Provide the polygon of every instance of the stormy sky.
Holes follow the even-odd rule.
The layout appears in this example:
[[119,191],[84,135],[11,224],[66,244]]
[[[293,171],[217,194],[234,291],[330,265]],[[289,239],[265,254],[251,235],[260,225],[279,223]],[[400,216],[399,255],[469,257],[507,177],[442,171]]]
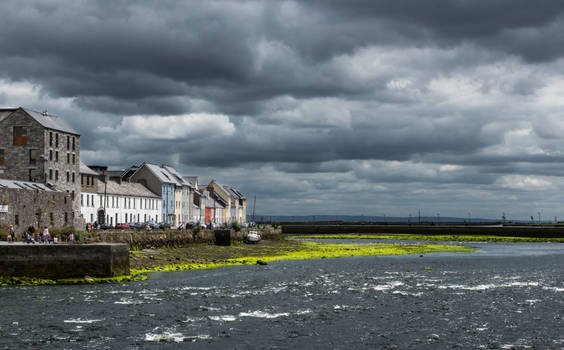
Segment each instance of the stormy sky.
[[106,164],[115,169],[145,162],[170,164],[185,174],[236,186],[250,198],[257,197],[257,213],[272,215],[352,214],[400,216],[415,215],[419,207],[423,215],[500,218],[504,211],[509,219],[536,217],[564,219],[564,1],[497,0],[422,0],[198,1],[7,1],[0,2],[0,107],[22,106],[59,115],[81,134],[81,159],[88,164]]

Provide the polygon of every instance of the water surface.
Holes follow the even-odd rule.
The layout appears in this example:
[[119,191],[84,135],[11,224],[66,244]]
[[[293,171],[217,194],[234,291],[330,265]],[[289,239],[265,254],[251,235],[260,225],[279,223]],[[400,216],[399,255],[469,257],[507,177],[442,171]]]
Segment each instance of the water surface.
[[479,249],[474,253],[436,253],[423,256],[364,257],[278,262],[263,266],[235,266],[216,269],[153,274],[150,280],[138,283],[111,285],[14,287],[0,288],[0,349],[14,349],[37,347],[48,349],[127,349],[234,348],[243,349],[334,348],[338,349],[409,348],[417,349],[456,348],[564,348],[564,273],[564,244],[538,243],[470,243]]

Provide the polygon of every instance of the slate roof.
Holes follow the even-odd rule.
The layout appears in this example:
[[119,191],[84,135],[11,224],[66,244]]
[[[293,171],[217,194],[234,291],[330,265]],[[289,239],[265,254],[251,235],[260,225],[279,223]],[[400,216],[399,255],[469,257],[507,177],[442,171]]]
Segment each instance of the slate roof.
[[49,192],[57,192],[50,188],[44,184],[31,182],[11,180],[5,179],[0,179],[0,188],[13,188],[17,189],[36,190],[44,191]]
[[196,176],[183,176],[184,180],[185,180],[191,184],[194,189],[196,186],[197,181],[198,183],[198,177]]
[[13,112],[19,109],[23,110],[26,113],[38,122],[44,127],[50,129],[64,132],[80,136],[80,134],[73,129],[62,119],[58,116],[46,113],[46,114],[32,110],[27,108],[20,107],[18,108],[8,108],[0,109],[0,111],[9,111]]
[[169,174],[173,176],[177,182],[179,184],[182,186],[191,186],[191,184],[182,177],[182,175],[176,171],[177,170],[167,165],[163,165],[162,169],[163,168],[168,171]]
[[157,165],[152,164],[148,163],[144,163],[140,168],[144,166],[152,172],[157,178],[161,183],[178,184],[180,187],[180,184],[174,178],[167,170],[162,168]]
[[119,183],[112,180],[108,180],[107,184],[101,181],[98,182],[98,193],[102,194],[106,193],[110,195],[118,195],[129,196],[144,197],[157,198],[162,198],[151,191],[143,185],[139,183],[129,182],[125,182]]
[[80,168],[79,171],[80,174],[92,175],[96,176],[99,174],[93,170],[86,165],[81,161],[79,163]]

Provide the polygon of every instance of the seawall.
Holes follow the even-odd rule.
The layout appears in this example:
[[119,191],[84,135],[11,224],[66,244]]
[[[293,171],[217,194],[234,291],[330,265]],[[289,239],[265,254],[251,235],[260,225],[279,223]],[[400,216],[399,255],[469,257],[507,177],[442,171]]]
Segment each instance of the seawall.
[[305,224],[299,225],[293,225],[283,225],[282,230],[283,234],[338,234],[349,233],[366,234],[371,233],[375,234],[382,233],[414,234],[431,235],[485,235],[546,238],[564,238],[564,227],[521,226],[478,226],[436,225],[432,226],[422,225],[330,225]]
[[11,276],[22,276],[46,278],[59,278],[82,277],[86,275],[94,277],[108,277],[122,275],[129,275],[129,252],[127,244],[110,243],[80,244],[73,245],[67,244],[36,244],[14,243],[0,243],[0,275]]

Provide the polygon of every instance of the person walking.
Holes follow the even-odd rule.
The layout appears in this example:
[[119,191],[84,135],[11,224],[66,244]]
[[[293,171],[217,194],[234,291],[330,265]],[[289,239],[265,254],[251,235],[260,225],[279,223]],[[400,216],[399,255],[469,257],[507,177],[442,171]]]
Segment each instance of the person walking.
[[15,231],[12,224],[11,226],[10,224],[8,236],[7,238],[8,242],[14,242],[15,240]]
[[43,243],[49,243],[49,231],[47,226],[45,226],[43,231],[42,234]]

